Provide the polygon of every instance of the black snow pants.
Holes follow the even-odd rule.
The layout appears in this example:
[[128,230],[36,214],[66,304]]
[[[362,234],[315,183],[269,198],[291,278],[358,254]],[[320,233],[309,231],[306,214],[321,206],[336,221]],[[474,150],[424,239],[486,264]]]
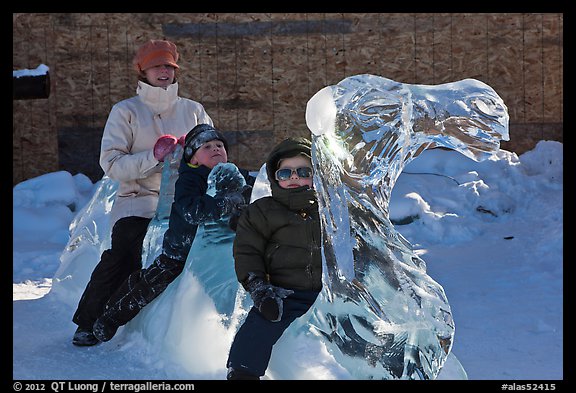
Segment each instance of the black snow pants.
[[126,279],[131,273],[142,268],[142,245],[151,219],[133,216],[123,218],[117,221],[113,227],[111,235],[111,248],[103,252],[82,295],[72,321],[80,327],[91,329],[94,323],[104,310],[104,306],[110,297]]
[[267,319],[253,306],[249,312],[243,324],[238,331],[231,346],[226,366],[259,377],[264,375],[270,360],[273,347],[292,322],[306,313],[314,303],[320,291],[312,291],[294,290],[294,293],[283,299],[283,313],[280,321],[272,322]]
[[162,293],[167,287],[171,283],[179,276],[185,265],[185,261],[175,260],[161,254],[154,261],[151,265],[146,268],[133,272],[117,291],[115,292],[107,303],[101,318],[104,323],[118,327],[123,326],[135,317],[140,311],[144,307]]

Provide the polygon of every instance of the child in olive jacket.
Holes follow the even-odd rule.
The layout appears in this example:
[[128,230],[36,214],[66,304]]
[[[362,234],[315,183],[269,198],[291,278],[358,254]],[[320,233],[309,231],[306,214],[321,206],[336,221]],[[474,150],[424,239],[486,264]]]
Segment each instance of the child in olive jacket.
[[266,162],[267,173],[273,195],[256,200],[244,210],[238,222],[233,249],[237,278],[250,295],[254,304],[236,335],[232,344],[227,363],[228,371],[227,380],[258,379],[266,373],[273,346],[292,322],[307,312],[316,299],[322,287],[321,234],[317,200],[312,181],[311,142],[304,138],[290,138],[283,141],[272,150]]

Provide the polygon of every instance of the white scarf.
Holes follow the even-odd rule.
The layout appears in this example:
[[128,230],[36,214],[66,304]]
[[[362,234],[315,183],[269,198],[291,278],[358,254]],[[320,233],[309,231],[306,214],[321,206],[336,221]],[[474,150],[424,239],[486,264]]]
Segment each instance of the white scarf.
[[166,112],[178,99],[178,84],[177,82],[170,85],[166,88],[152,86],[142,81],[138,81],[138,85],[136,91],[137,94],[144,103],[156,114],[161,114]]

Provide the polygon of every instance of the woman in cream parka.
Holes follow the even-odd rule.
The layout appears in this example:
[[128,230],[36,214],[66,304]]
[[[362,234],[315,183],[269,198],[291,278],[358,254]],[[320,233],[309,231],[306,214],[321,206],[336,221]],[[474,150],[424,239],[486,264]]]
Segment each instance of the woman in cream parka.
[[118,182],[118,188],[110,215],[111,237],[111,248],[103,252],[100,260],[95,268],[79,302],[72,321],[78,326],[72,341],[75,346],[90,346],[98,343],[92,332],[92,327],[110,296],[132,272],[142,267],[142,245],[148,226],[157,208],[161,180],[162,162],[183,140],[188,131],[202,123],[213,125],[212,120],[200,103],[178,96],[178,85],[176,77],[178,54],[176,45],[170,41],[151,40],[140,47],[134,59],[134,65],[138,75],[137,95],[119,102],[113,106],[104,129],[101,145],[100,164],[107,176]]

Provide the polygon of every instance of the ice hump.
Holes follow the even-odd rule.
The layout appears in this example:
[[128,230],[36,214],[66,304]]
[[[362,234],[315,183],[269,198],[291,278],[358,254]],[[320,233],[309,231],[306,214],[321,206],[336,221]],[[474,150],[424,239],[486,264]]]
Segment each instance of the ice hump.
[[389,218],[389,205],[392,189],[404,166],[427,148],[440,147],[453,149],[476,161],[484,160],[498,151],[500,140],[508,140],[508,113],[504,102],[490,86],[473,79],[437,85],[418,85],[401,83],[374,75],[356,75],[321,90],[309,100],[306,112],[306,122],[312,133],[312,149],[315,187],[318,193],[323,239],[324,288],[312,311],[310,323],[312,331],[325,342],[333,357],[357,379],[435,379],[451,351],[455,330],[450,306],[442,286],[426,273],[426,263],[413,252],[412,246],[394,227]]

